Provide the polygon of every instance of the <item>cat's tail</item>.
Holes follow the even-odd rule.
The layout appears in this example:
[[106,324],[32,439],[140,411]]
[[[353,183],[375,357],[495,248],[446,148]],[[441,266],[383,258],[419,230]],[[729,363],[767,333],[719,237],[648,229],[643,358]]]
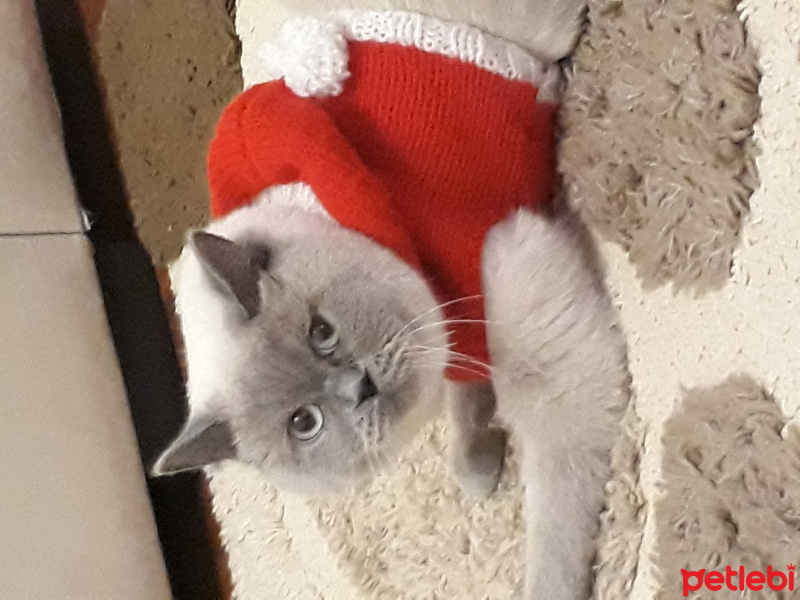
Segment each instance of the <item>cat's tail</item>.
[[561,600],[586,599],[589,594],[591,565],[604,497],[603,488],[609,477],[609,456],[629,394],[625,344],[586,233],[574,219],[562,217],[554,221],[522,210],[491,230],[484,249],[483,268],[489,348],[495,370],[494,380],[498,401],[498,415],[509,427],[522,456],[521,474],[526,487],[524,506],[527,531],[526,554],[526,599],[557,598]]

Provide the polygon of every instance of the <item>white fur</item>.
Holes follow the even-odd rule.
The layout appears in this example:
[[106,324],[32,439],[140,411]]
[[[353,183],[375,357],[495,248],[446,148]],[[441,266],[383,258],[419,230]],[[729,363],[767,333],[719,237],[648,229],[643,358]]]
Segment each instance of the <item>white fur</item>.
[[525,487],[524,508],[527,528],[526,559],[526,599],[580,600],[588,596],[591,562],[609,468],[609,451],[617,435],[619,419],[628,400],[625,343],[617,328],[614,310],[578,234],[564,222],[556,223],[522,210],[491,230],[485,246],[483,265],[489,348],[495,368],[494,382],[498,400],[498,416],[509,426],[522,451],[522,477]]
[[212,293],[204,269],[188,243],[179,257],[170,267],[171,284],[175,294],[176,312],[180,318],[184,349],[187,360],[187,393],[191,415],[210,415],[225,409],[223,400],[229,396],[226,392],[228,384],[224,374],[231,371],[238,362],[239,345],[233,337],[224,317],[228,301],[219,294]]

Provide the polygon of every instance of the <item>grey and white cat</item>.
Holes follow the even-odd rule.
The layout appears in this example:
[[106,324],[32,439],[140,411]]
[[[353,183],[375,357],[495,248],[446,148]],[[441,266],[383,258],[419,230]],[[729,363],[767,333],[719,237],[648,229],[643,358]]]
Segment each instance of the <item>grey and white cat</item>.
[[279,486],[311,493],[356,486],[371,476],[376,464],[386,463],[425,422],[439,413],[447,396],[455,426],[453,460],[466,488],[476,494],[489,494],[498,480],[504,448],[504,434],[488,425],[497,398],[497,418],[509,427],[521,454],[528,536],[527,561],[528,598],[585,598],[612,442],[627,395],[625,351],[613,310],[577,229],[522,210],[494,228],[486,241],[484,275],[488,336],[493,365],[492,384],[448,384],[442,373],[448,358],[441,312],[423,280],[412,269],[385,250],[320,215],[264,201],[242,209],[209,228],[212,233],[196,233],[173,273],[187,352],[191,414],[183,433],[159,461],[155,471],[162,473],[200,466],[217,460],[237,459],[254,465]]
[[483,249],[482,280],[492,377],[490,383],[452,383],[443,374],[450,357],[442,308],[421,276],[392,253],[363,236],[345,228],[319,210],[310,187],[296,183],[265,191],[256,201],[211,224],[206,231],[194,233],[172,273],[187,355],[190,416],[185,429],[159,460],[154,472],[167,473],[233,458],[253,465],[278,486],[313,494],[350,488],[369,480],[378,465],[386,466],[422,426],[446,408],[454,423],[450,458],[465,488],[476,496],[490,493],[498,483],[507,434],[489,421],[494,416],[511,434],[520,454],[526,525],[526,598],[575,600],[589,597],[594,546],[609,468],[609,455],[628,396],[625,345],[588,241],[580,227],[569,217],[552,218],[520,209],[490,230]]

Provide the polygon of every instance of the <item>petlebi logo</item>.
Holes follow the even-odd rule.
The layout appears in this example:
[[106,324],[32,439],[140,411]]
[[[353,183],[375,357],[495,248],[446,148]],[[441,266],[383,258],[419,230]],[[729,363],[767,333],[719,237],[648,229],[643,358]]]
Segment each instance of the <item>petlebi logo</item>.
[[736,591],[769,589],[776,591],[786,590],[795,591],[795,564],[788,564],[785,572],[768,566],[766,572],[760,571],[746,571],[744,566],[740,566],[736,571],[731,566],[727,566],[725,572],[704,569],[696,571],[681,570],[683,585],[683,596],[687,597],[690,591],[697,591],[703,588],[712,591],[718,591],[725,589]]

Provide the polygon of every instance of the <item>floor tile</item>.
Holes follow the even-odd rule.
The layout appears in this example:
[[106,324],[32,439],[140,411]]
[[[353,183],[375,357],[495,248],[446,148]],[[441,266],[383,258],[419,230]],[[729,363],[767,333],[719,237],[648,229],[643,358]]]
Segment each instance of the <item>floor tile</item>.
[[81,230],[81,222],[69,169],[64,155],[59,114],[50,83],[49,73],[43,54],[31,0],[0,1],[0,233],[39,232],[76,232]]
[[98,286],[89,242],[81,235],[0,237],[0,390],[0,507],[1,564],[3,571],[3,597],[14,598],[104,600],[166,600],[170,595],[131,420]]

